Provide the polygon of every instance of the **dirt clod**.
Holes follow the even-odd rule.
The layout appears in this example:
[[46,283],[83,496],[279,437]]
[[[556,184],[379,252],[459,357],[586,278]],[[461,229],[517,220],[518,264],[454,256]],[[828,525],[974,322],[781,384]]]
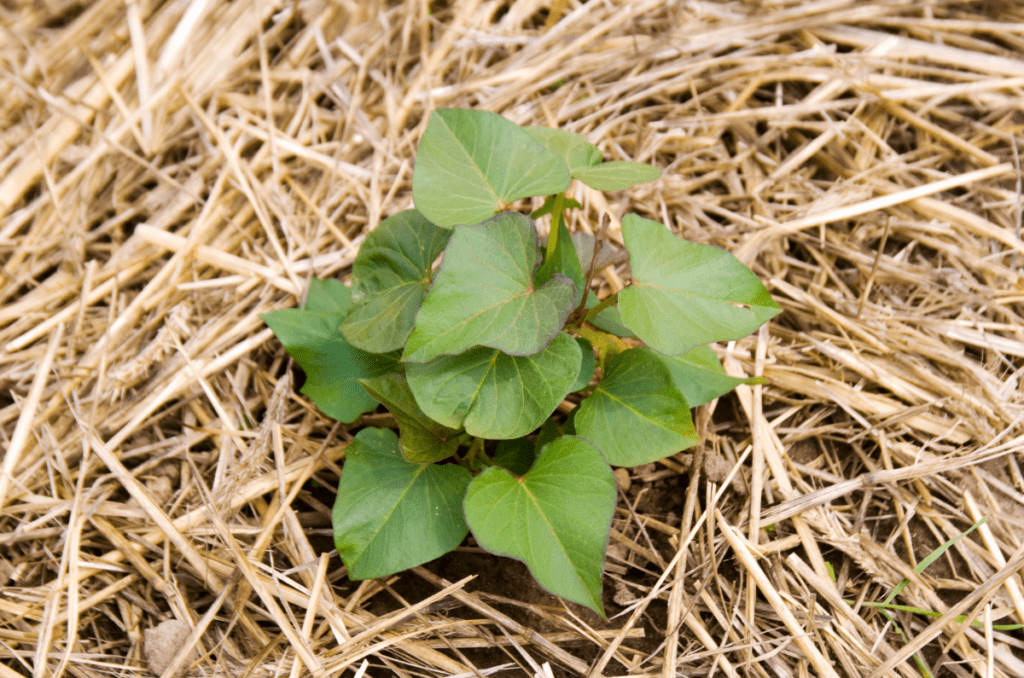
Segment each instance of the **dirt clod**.
[[[165,670],[171,663],[180,648],[191,632],[190,626],[184,621],[173,619],[162,622],[157,626],[144,632],[143,652],[150,672],[157,676],[161,676]],[[198,648],[193,648],[183,668],[176,675],[184,675],[189,665],[198,658]]]

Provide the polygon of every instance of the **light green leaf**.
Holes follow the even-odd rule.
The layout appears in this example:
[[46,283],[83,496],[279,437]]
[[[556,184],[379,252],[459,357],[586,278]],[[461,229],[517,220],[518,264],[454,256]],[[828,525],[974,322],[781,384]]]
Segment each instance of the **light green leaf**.
[[443,257],[441,268],[417,316],[403,355],[404,362],[425,363],[440,355],[456,355],[476,346],[487,346],[512,355],[531,355],[544,349],[559,332],[572,309],[576,294],[575,285],[569,278],[557,273],[544,286],[534,287],[533,277],[539,257],[536,231],[531,221],[519,213],[503,213],[480,224],[456,227]]
[[735,378],[727,375],[714,350],[710,346],[699,346],[684,354],[677,356],[667,356],[647,348],[641,349],[650,356],[658,360],[669,369],[676,389],[682,394],[690,407],[696,407],[709,402],[720,396],[733,390],[737,385],[754,382],[755,378],[747,379]]
[[559,333],[546,349],[531,356],[510,356],[494,349],[480,347],[456,356],[445,356],[426,364],[412,363],[406,366],[409,385],[420,407],[430,418],[451,428],[464,427],[470,435],[491,439],[509,439],[523,436],[537,428],[546,420],[569,392],[580,370],[582,356],[579,345],[566,333]]
[[342,333],[348,342],[360,349],[375,353],[383,353],[403,348],[412,329],[415,317],[431,282],[431,266],[444,249],[451,234],[450,230],[442,229],[429,222],[417,210],[405,210],[384,220],[365,239],[353,264],[352,281],[352,296],[357,305],[341,326]]
[[471,477],[467,470],[458,465],[414,464],[405,460],[399,452],[398,439],[391,430],[367,428],[360,431],[349,445],[333,512],[335,545],[353,580],[383,577],[430,561],[454,549],[468,533],[464,518],[462,502]]
[[[610,305],[587,322],[602,330],[621,338],[633,338],[636,336],[623,324],[618,307],[615,305]],[[599,300],[595,294],[589,294],[586,303],[586,309],[591,309],[598,305],[603,300]]]
[[378,403],[358,384],[358,379],[376,377],[399,369],[396,354],[378,355],[362,351],[348,344],[338,329],[351,307],[350,290],[339,281],[314,279],[310,283],[306,309],[283,309],[260,315],[307,375],[301,392],[309,397],[323,413],[345,423],[351,423],[361,415],[376,408]]
[[662,174],[661,169],[648,164],[631,161],[609,161],[590,167],[582,168],[573,173],[573,177],[594,189],[606,191],[624,190],[638,184],[651,182],[660,178]]
[[416,206],[430,221],[446,229],[458,224],[475,224],[490,217],[518,199],[566,191],[570,182],[569,170],[558,157],[538,143],[522,128],[499,115],[487,111],[456,109],[437,109],[431,113],[418,150],[413,177],[413,199]]
[[351,290],[340,281],[335,279],[322,279],[314,277],[310,280],[304,310],[319,313],[326,313],[333,312],[343,314],[349,313],[353,305],[351,294]]
[[559,157],[568,167],[571,175],[575,176],[577,170],[599,164],[602,160],[602,153],[597,147],[589,143],[585,136],[559,129],[539,126],[522,128],[535,140]]
[[405,460],[414,463],[428,463],[443,460],[454,454],[459,444],[459,430],[446,427],[432,420],[424,414],[417,404],[407,382],[405,375],[400,373],[394,373],[373,379],[363,379],[359,381],[370,395],[386,407],[399,423],[400,429],[400,447]]
[[652,462],[678,452],[699,442],[691,417],[688,404],[673,384],[668,368],[640,349],[630,349],[609,360],[604,376],[593,393],[576,408],[575,427],[578,434],[594,442],[612,465],[630,467]]
[[478,543],[490,552],[511,557],[524,562],[541,586],[566,599],[586,606],[603,616],[601,576],[616,500],[615,482],[611,470],[597,449],[588,440],[565,435],[545,446],[531,469],[521,479],[498,467],[489,468],[470,483],[464,503],[466,519]]
[[536,140],[562,159],[569,168],[572,177],[595,189],[607,191],[623,190],[637,184],[655,181],[663,174],[659,168],[647,164],[630,161],[618,161],[602,162],[602,154],[599,148],[589,143],[585,136],[563,130],[545,127],[526,127],[525,130]]
[[743,338],[782,310],[754,274],[727,251],[708,245],[689,242],[678,238],[662,225],[629,213],[623,220],[622,231],[630,257],[634,283],[619,292],[618,305],[623,323],[649,346],[666,355],[680,355],[701,344]]

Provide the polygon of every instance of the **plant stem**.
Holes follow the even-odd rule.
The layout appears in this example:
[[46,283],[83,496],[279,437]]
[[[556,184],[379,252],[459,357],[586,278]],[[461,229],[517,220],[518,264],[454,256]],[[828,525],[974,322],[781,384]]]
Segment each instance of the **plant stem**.
[[598,315],[602,311],[616,303],[618,293],[616,292],[589,310],[582,320],[580,322],[580,327],[585,322],[587,322]]
[[484,452],[485,438],[474,438],[470,448],[460,462],[462,466],[473,472],[477,466],[492,466],[490,460]]

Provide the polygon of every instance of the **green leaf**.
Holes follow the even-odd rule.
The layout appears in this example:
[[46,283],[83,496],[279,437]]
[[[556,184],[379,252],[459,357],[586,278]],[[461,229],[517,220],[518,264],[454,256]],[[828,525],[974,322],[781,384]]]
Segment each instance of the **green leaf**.
[[705,404],[724,394],[733,390],[737,385],[754,382],[754,378],[748,379],[735,378],[727,375],[714,350],[710,346],[699,346],[684,354],[677,356],[667,356],[647,348],[641,349],[650,356],[658,360],[669,369],[676,389],[680,391],[691,408]]
[[507,470],[511,473],[518,476],[524,475],[533,464],[536,457],[536,451],[535,442],[524,436],[518,438],[498,441],[493,459],[493,464]]
[[365,239],[353,264],[352,279],[352,298],[358,304],[341,325],[341,332],[349,343],[358,348],[375,353],[384,353],[402,348],[412,330],[415,318],[431,281],[431,266],[444,249],[451,234],[450,230],[442,229],[429,222],[417,210],[405,210],[384,220]]
[[398,439],[392,430],[367,428],[360,431],[349,445],[333,512],[335,545],[353,580],[383,577],[430,561],[454,549],[468,533],[463,513],[462,501],[471,479],[470,473],[459,465],[415,464],[406,461],[398,452]]
[[547,444],[563,436],[563,432],[557,421],[553,419],[547,419],[538,431],[535,442],[535,456],[539,454]]
[[593,393],[580,404],[575,420],[575,427],[579,435],[595,442],[611,465],[630,467],[652,462],[699,443],[691,417],[688,404],[673,384],[668,368],[640,349],[630,349],[609,360],[604,376]]
[[564,275],[555,273],[549,282],[539,287],[533,285],[533,276],[539,257],[536,231],[531,221],[519,213],[502,213],[480,224],[456,227],[443,257],[439,273],[418,314],[403,355],[404,362],[425,363],[440,355],[456,355],[476,346],[487,346],[512,355],[532,355],[544,349],[559,332],[572,309],[576,293],[575,284]]
[[536,140],[562,159],[569,169],[572,177],[597,190],[612,191],[625,189],[637,184],[654,181],[661,177],[662,171],[658,168],[647,164],[630,161],[618,161],[602,162],[602,153],[597,147],[589,143],[585,136],[563,130],[544,127],[526,127],[525,130]]
[[[588,321],[589,323],[606,332],[621,338],[633,338],[636,336],[623,324],[618,307],[613,305],[606,308]],[[597,298],[595,294],[589,294],[586,303],[586,309],[591,309],[598,305],[602,301]]]
[[578,375],[582,359],[579,345],[567,334],[560,332],[546,349],[531,356],[510,356],[494,349],[480,347],[457,356],[445,356],[427,364],[412,363],[407,365],[408,382],[419,406],[430,418],[451,428],[463,427],[473,436],[491,439],[509,439],[523,436],[537,428],[547,419],[569,392]]
[[537,456],[546,444],[562,436],[563,432],[557,421],[549,417],[536,433],[535,441],[526,436],[510,440],[498,440],[493,461],[494,465],[501,467],[518,476],[524,475],[532,466]]
[[443,426],[427,417],[418,406],[408,385],[405,375],[400,373],[394,373],[373,379],[361,379],[360,382],[370,395],[386,407],[399,423],[401,433],[399,442],[402,454],[407,461],[414,463],[427,463],[444,460],[454,454],[459,445],[458,430]]
[[572,176],[580,169],[586,168],[601,163],[602,155],[601,150],[588,142],[587,138],[583,135],[549,127],[538,126],[523,128],[534,140],[541,144],[561,159],[567,166]]
[[489,468],[471,482],[464,503],[466,519],[478,543],[490,552],[511,557],[524,562],[542,587],[566,599],[586,606],[604,616],[601,598],[601,576],[616,500],[615,482],[611,471],[594,445],[581,438],[566,435],[550,443],[542,451],[531,469],[521,479],[498,467]]
[[579,407],[577,406],[569,412],[563,424],[563,431],[564,435],[577,435],[577,431],[575,427],[575,418],[579,411]]
[[549,259],[545,259],[534,275],[534,286],[539,287],[551,280],[554,275],[559,273],[570,279],[574,284],[576,293],[570,306],[575,307],[578,303],[586,282],[586,276],[581,266],[574,242],[564,222],[560,220],[559,227],[559,234],[553,255]]
[[570,392],[575,392],[587,387],[593,377],[596,366],[596,361],[593,346],[586,338],[578,337],[576,340],[580,347],[582,356],[580,372],[576,380],[571,387]]
[[631,161],[609,161],[594,166],[582,168],[572,173],[572,177],[595,189],[605,191],[612,191],[623,190],[635,185],[655,181],[661,177],[662,173],[660,168],[643,163]]
[[335,312],[345,314],[349,312],[352,306],[351,290],[339,280],[330,279],[311,278],[309,285],[304,310],[319,313]]
[[755,275],[732,255],[716,247],[680,240],[661,224],[630,214],[623,219],[622,231],[630,257],[634,283],[619,292],[618,305],[623,323],[651,348],[668,355],[680,355],[701,344],[738,339],[745,336],[782,310]]
[[416,206],[430,221],[446,229],[458,224],[475,224],[492,216],[516,200],[526,197],[544,195],[566,191],[570,182],[569,170],[558,157],[538,143],[522,128],[499,115],[487,111],[456,109],[437,109],[431,113],[418,150],[413,177],[413,199]]
[[620,338],[606,332],[592,328],[585,324],[577,330],[580,335],[591,343],[598,353],[600,358],[602,369],[606,370],[608,362],[614,357],[631,348],[629,344],[624,341]]
[[376,377],[399,369],[396,354],[379,355],[362,351],[348,344],[338,329],[351,307],[350,292],[340,281],[314,279],[310,283],[306,309],[281,309],[260,316],[273,331],[284,347],[306,373],[306,380],[301,392],[309,397],[323,413],[345,423],[353,423],[361,414],[372,411],[378,404],[359,384],[358,379]]

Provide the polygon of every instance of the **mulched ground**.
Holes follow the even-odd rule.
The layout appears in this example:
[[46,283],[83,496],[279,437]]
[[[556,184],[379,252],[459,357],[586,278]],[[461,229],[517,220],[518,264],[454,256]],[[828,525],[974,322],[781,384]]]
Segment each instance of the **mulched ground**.
[[[1024,428],[1024,254],[1020,160],[1024,94],[1024,10],[1018,2],[557,0],[406,2],[300,0],[76,1],[0,3],[0,435],[0,678],[131,676],[162,670],[142,653],[145,633],[178,622],[165,675],[181,670],[195,676],[597,676],[1024,676],[1024,639],[1001,626],[1024,623]],[[412,161],[430,109],[466,106],[585,134],[610,159],[634,159],[664,168],[660,181],[609,195],[575,184],[571,230],[607,230],[616,241],[626,211],[658,220],[685,238],[725,248],[752,267],[785,310],[752,338],[716,347],[730,373],[765,379],[695,411],[702,446],[631,473],[615,519],[605,578],[609,622],[540,591],[520,564],[485,554],[471,542],[434,563],[383,581],[349,582],[332,548],[329,513],[347,442],[355,431],[324,416],[296,390],[302,377],[257,314],[299,304],[310,276],[346,278],[365,231],[411,204]],[[986,522],[919,573],[927,554],[984,518]],[[895,626],[875,608],[904,577],[911,583],[896,596]],[[629,283],[624,264],[599,280],[600,297]]]

